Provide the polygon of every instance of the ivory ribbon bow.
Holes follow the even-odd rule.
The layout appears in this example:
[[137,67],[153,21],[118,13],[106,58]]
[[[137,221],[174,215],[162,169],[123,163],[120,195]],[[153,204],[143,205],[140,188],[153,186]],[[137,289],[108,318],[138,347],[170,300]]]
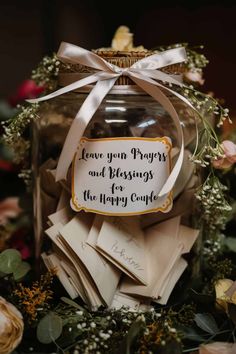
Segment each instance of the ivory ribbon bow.
[[159,192],[159,197],[163,196],[168,193],[173,187],[182,166],[184,149],[183,133],[180,120],[176,111],[170,100],[164,92],[170,93],[176,96],[195,111],[195,109],[187,99],[173,90],[160,83],[163,82],[180,86],[184,86],[176,78],[157,69],[186,61],[186,53],[185,48],[181,47],[172,49],[156,54],[151,55],[136,62],[131,67],[121,68],[108,62],[94,53],[77,46],[62,41],[58,52],[57,57],[64,62],[72,64],[80,64],[95,69],[94,73],[76,81],[58,90],[43,97],[27,100],[31,103],[36,103],[54,98],[58,96],[91,84],[96,83],[93,87],[77,113],[66,138],[59,160],[56,172],[56,180],[66,179],[67,172],[78,146],[78,144],[87,126],[104,98],[113,87],[117,79],[121,76],[127,76],[138,86],[151,96],[162,105],[172,118],[176,126],[179,146],[181,146],[179,156],[175,165],[166,181]]

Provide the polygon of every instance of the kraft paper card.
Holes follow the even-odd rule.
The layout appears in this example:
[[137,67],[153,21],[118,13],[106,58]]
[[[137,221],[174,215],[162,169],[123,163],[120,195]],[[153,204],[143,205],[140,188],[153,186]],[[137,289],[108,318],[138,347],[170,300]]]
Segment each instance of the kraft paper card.
[[114,296],[112,303],[110,307],[111,309],[115,309],[117,310],[123,308],[121,307],[126,307],[138,310],[140,305],[140,300],[137,298],[123,294],[118,291]]
[[59,197],[61,191],[61,187],[60,184],[55,182],[55,177],[51,174],[51,170],[55,168],[56,164],[56,163],[53,159],[49,159],[41,165],[39,170],[40,180],[40,185],[42,190],[47,194],[52,197],[57,198]]
[[69,274],[65,272],[61,265],[61,262],[57,255],[55,254],[46,255],[44,252],[41,256],[48,270],[55,269],[56,269],[57,274],[56,272],[58,278],[72,299],[76,298],[79,294],[74,286],[71,282]]
[[94,221],[89,233],[88,237],[86,242],[92,247],[96,249],[97,242],[100,231],[101,230],[104,219],[104,216],[100,215],[97,214],[94,219]]
[[166,304],[171,294],[171,293],[179,279],[183,273],[187,266],[187,262],[181,256],[177,261],[173,268],[169,274],[163,287],[160,293],[160,299],[155,301],[158,303],[164,305]]
[[60,234],[64,240],[69,246],[80,260],[86,268],[93,280],[97,287],[99,292],[105,303],[109,305],[113,298],[120,279],[121,272],[109,262],[100,254],[89,245],[86,243],[89,232],[91,228],[92,222],[91,224],[92,219],[87,217],[90,214],[83,213],[79,213],[68,223],[60,230]]
[[[59,223],[52,226],[44,232],[50,237],[50,238],[54,244],[53,248],[56,252],[58,254],[62,257],[60,258],[66,257],[67,262],[70,263],[77,273],[78,275],[78,281],[80,284],[79,289],[80,287],[80,291],[79,293],[82,299],[86,299],[87,295],[89,300],[90,298],[87,294],[83,281],[84,277],[83,272],[84,274],[84,271],[76,257],[65,247],[59,233],[59,231],[63,226],[63,224]],[[90,307],[91,306],[95,306],[95,304],[91,304],[91,302],[89,302]]]
[[124,218],[116,217],[105,217],[97,239],[96,248],[108,259],[130,277],[142,284],[147,284],[147,255],[145,249],[145,240],[143,231],[141,230],[139,217],[133,216]]
[[180,225],[180,217],[176,217],[152,227],[146,230],[145,235],[147,259],[148,259],[148,285],[146,286],[139,285],[126,277],[123,281],[120,288],[121,292],[128,294],[134,294],[155,299],[159,299],[163,293],[163,289],[165,289],[172,274],[171,282],[172,285],[176,283],[175,279],[172,278],[179,276],[179,271],[173,275],[172,272],[181,255],[189,251],[196,239],[199,231]]
[[182,215],[191,211],[194,204],[195,197],[194,196],[195,191],[195,187],[197,184],[198,179],[197,177],[193,175],[190,180],[187,184],[184,191],[176,198],[171,211],[165,214],[163,213],[153,213],[145,215],[145,218],[141,218],[141,225],[143,229],[145,229],[151,226],[164,221],[170,219],[179,215]]
[[66,207],[62,209],[61,209],[54,213],[49,215],[48,218],[52,226],[53,225],[59,223],[63,224],[64,225],[68,223],[73,217],[75,214],[70,207]]
[[71,195],[70,194],[67,190],[63,189],[62,189],[59,199],[57,206],[56,212],[57,211],[66,207],[70,205],[70,199]]

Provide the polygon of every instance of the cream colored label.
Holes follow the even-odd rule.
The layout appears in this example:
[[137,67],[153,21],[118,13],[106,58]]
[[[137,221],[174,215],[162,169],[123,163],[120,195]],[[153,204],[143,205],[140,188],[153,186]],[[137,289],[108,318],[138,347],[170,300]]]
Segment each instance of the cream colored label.
[[158,194],[165,183],[170,173],[170,162],[171,140],[167,137],[161,138],[116,138],[94,139],[82,138],[73,162],[72,183],[72,194],[71,205],[74,210],[78,211],[83,210],[100,214],[109,215],[131,215],[142,214],[159,211],[166,212],[170,210],[172,206],[172,192],[162,197],[158,197]]

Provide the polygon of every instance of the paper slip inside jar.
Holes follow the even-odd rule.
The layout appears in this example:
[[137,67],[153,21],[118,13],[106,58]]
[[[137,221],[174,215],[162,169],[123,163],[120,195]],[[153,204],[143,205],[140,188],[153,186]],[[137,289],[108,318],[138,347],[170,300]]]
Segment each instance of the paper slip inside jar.
[[76,211],[84,210],[88,212],[92,212],[105,215],[134,215],[143,214],[160,211],[167,212],[172,208],[172,191],[161,197],[158,195],[170,174],[171,168],[171,141],[168,137],[156,138],[125,138],[115,138],[93,139],[82,138],[73,162],[72,179],[72,193],[71,206]]

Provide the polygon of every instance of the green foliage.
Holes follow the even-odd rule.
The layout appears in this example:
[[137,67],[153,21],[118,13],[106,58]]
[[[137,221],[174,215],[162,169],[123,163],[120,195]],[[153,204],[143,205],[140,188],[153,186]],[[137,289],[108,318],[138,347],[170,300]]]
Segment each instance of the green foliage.
[[216,322],[214,318],[211,314],[207,313],[197,313],[195,316],[194,320],[199,328],[200,328],[204,331],[210,334],[214,334],[218,332],[219,330],[219,329]]
[[124,338],[121,343],[120,347],[117,353],[131,354],[131,348],[138,336],[144,331],[145,327],[144,316],[142,317],[144,318],[138,317],[136,321],[133,322]]
[[176,43],[178,44],[174,44],[165,46],[160,46],[156,48],[157,50],[162,51],[174,48],[183,47],[185,47],[187,54],[187,60],[186,64],[187,68],[191,69],[192,70],[197,69],[201,69],[205,67],[206,67],[209,62],[203,53],[199,53],[199,49],[201,50],[205,47],[201,46],[196,47],[190,47],[188,43]]
[[20,252],[14,249],[7,249],[0,254],[0,272],[1,272],[6,275],[11,274],[13,274],[14,281],[18,281],[22,279],[27,274],[31,267],[30,266],[27,262],[22,261]]
[[37,337],[39,341],[40,342],[44,344],[48,344],[52,342],[55,342],[60,336],[62,332],[62,322],[61,317],[56,314],[52,312],[49,312],[46,316],[41,319],[37,327]]
[[236,252],[236,238],[234,237],[226,237],[224,241],[224,244],[230,251],[235,252]]

